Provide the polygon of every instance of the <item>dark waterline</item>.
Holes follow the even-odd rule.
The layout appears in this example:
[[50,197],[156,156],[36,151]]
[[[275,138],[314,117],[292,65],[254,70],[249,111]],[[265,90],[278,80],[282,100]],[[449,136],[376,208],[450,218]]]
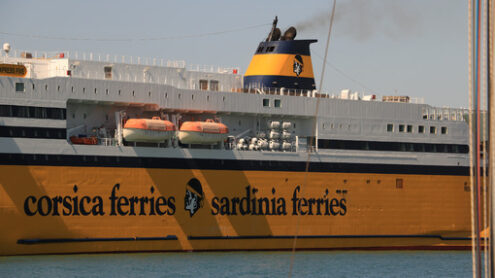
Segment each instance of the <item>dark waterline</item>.
[[[288,277],[291,252],[208,252],[206,253],[146,253],[124,254],[80,255],[24,256],[8,257],[0,257],[0,277]],[[469,251],[350,251],[337,252],[296,252],[292,277],[468,277],[472,276],[471,255]]]

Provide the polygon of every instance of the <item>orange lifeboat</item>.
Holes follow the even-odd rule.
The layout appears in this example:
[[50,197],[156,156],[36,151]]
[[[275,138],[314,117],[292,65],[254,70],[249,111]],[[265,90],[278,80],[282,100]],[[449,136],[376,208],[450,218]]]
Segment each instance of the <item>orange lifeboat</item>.
[[162,142],[171,138],[174,136],[176,128],[172,122],[166,120],[162,120],[158,117],[154,117],[151,119],[128,119],[124,125],[123,132],[123,137],[126,141],[133,142],[146,142],[157,143]]
[[222,142],[227,138],[228,134],[228,128],[225,124],[216,122],[210,119],[205,120],[207,121],[187,121],[182,124],[180,128],[179,135],[179,139],[182,144],[197,144],[210,145]]
[[71,136],[70,139],[71,143],[74,144],[92,145],[96,145],[98,143],[98,139],[94,136],[88,137],[83,137]]

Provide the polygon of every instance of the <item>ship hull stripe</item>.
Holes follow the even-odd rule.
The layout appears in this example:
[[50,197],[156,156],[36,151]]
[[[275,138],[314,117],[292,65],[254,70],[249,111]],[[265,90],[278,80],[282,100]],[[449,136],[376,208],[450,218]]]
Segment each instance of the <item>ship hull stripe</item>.
[[[101,242],[124,241],[159,241],[178,240],[177,236],[168,236],[164,237],[123,237],[101,238],[71,238],[25,239],[19,239],[16,244],[29,245],[39,244],[62,243],[87,242]],[[364,238],[425,238],[438,239],[447,241],[452,240],[470,240],[470,237],[447,237],[440,235],[300,235],[296,238],[305,239],[341,239]],[[278,236],[269,235],[265,236],[188,236],[188,240],[242,240],[251,239],[255,240],[264,239],[293,239],[297,236],[291,235],[286,235]]]
[[[4,153],[0,155],[0,165],[32,165],[55,166],[98,167],[150,168],[167,169],[188,169],[211,170],[271,171],[305,172],[307,162],[299,161],[261,160],[212,159],[168,158],[138,157],[108,156],[60,155],[34,154],[8,154]],[[410,165],[396,164],[376,164],[354,163],[311,162],[309,166],[309,172],[354,173],[402,174],[442,175],[461,176],[469,176],[469,167],[465,166]]]
[[123,237],[101,238],[63,238],[41,239],[18,239],[17,244],[31,245],[35,244],[58,243],[62,243],[85,242],[89,242],[122,241],[152,241],[175,240],[179,239],[175,236],[168,236],[164,237]]

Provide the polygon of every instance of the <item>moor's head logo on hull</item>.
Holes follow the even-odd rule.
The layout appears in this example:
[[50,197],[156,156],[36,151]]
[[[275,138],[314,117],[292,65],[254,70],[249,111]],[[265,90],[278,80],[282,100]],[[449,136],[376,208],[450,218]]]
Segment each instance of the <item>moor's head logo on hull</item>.
[[204,194],[203,192],[201,184],[198,179],[194,178],[193,178],[187,183],[186,187],[186,191],[184,204],[186,212],[187,211],[189,211],[191,218],[203,205]]

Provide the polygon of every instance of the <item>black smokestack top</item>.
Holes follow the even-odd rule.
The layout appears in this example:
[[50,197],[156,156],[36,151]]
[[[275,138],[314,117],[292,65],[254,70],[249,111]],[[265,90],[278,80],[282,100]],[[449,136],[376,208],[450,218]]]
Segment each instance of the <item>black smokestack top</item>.
[[283,37],[282,36],[281,40],[294,40],[297,34],[297,32],[295,28],[291,26],[285,31]]
[[[418,31],[418,26],[420,22],[420,12],[416,10],[407,1],[385,0],[378,1],[364,0],[347,0],[349,1],[337,2],[335,14],[335,34],[338,36],[347,36],[361,41],[369,39],[379,34],[394,38],[404,37],[416,34]],[[317,13],[305,20],[296,24],[296,28],[300,31],[328,28],[331,10],[330,9]]]

